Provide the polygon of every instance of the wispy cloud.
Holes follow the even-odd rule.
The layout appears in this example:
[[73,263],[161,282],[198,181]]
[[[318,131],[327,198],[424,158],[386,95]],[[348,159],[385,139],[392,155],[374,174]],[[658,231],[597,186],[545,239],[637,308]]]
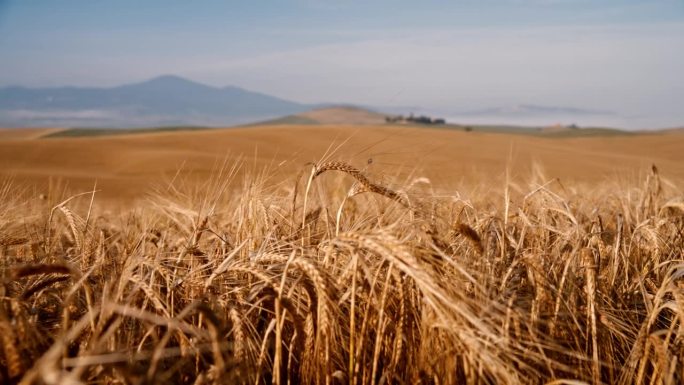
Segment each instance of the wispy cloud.
[[482,29],[417,31],[414,35],[316,46],[235,59],[231,58],[220,59],[195,67],[195,74],[210,79],[227,78],[244,86],[309,102],[322,101],[354,101],[372,104],[428,105],[451,110],[486,107],[503,104],[538,103],[659,114],[674,107],[674,101],[684,98],[684,79],[679,74],[679,68],[684,68],[684,52],[676,47],[684,47],[684,24],[636,25]]

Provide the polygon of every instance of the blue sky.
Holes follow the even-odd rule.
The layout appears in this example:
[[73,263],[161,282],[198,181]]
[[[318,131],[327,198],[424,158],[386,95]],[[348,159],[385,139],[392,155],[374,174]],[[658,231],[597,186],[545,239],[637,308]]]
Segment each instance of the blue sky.
[[163,74],[175,74],[212,85],[234,85],[302,102],[345,102],[379,106],[418,106],[447,115],[473,110],[529,104],[613,111],[615,115],[596,122],[627,127],[660,127],[684,125],[684,0],[580,0],[348,1],[307,0],[275,1],[108,1],[0,0],[0,85],[51,86],[64,85],[107,86],[133,82]]

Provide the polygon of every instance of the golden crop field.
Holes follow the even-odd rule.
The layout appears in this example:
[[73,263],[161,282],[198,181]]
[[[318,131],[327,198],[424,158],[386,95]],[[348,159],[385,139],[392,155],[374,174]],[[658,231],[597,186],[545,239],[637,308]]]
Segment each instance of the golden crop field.
[[0,376],[4,383],[205,384],[402,384],[581,384],[680,384],[684,378],[684,132],[589,137],[499,134],[381,125],[278,126],[89,137],[44,137],[46,131],[0,131],[0,267],[2,274],[0,314]]

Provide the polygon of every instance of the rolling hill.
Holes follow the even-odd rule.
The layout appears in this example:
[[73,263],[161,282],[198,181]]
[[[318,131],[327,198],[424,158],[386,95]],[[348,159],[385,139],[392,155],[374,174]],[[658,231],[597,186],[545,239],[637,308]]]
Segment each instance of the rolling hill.
[[49,184],[62,180],[73,192],[89,191],[96,179],[100,198],[115,201],[144,199],[152,186],[165,186],[177,173],[189,183],[204,183],[213,179],[217,165],[227,159],[229,164],[243,160],[242,172],[257,172],[265,167],[271,170],[265,177],[272,179],[269,183],[276,183],[279,178],[302,170],[308,162],[319,160],[331,148],[336,148],[333,159],[347,160],[360,167],[372,160],[368,170],[407,179],[413,173],[428,177],[439,191],[463,191],[484,181],[502,183],[508,167],[513,179],[526,184],[537,169],[544,170],[545,178],[560,178],[562,182],[594,183],[610,177],[632,178],[655,163],[661,169],[663,176],[678,181],[684,181],[684,156],[681,151],[684,141],[684,134],[679,132],[625,135],[619,136],[554,137],[500,133],[472,132],[416,126],[376,125],[281,125],[194,131],[170,131],[129,135],[40,138],[41,130],[0,130],[0,179],[11,179],[36,191],[47,191]]
[[317,108],[311,110],[266,121],[252,124],[253,125],[280,125],[287,124],[314,125],[359,125],[384,124],[386,115],[369,109],[355,106],[329,106],[325,107]]

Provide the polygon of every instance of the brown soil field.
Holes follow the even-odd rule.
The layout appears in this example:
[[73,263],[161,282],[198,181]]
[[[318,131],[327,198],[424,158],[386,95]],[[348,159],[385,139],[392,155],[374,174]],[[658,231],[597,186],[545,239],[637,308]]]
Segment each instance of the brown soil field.
[[404,178],[410,175],[428,177],[436,189],[464,189],[475,186],[500,189],[501,185],[492,181],[502,181],[507,173],[511,179],[523,181],[540,172],[545,180],[558,179],[563,183],[586,185],[608,180],[638,181],[653,164],[657,165],[663,177],[679,185],[684,178],[684,133],[678,132],[599,137],[551,138],[524,135],[464,132],[439,129],[378,125],[371,126],[349,125],[289,126],[281,125],[214,130],[91,137],[40,138],[53,130],[0,130],[0,177],[9,178],[40,193],[51,183],[59,182],[68,186],[71,192],[89,191],[97,180],[100,200],[129,201],[144,197],[151,187],[163,185],[180,173],[196,181],[209,179],[223,162],[242,161],[241,170],[257,171],[267,167],[275,180],[302,169],[307,162],[319,161],[327,154],[326,160],[343,160],[366,169],[371,174]]

